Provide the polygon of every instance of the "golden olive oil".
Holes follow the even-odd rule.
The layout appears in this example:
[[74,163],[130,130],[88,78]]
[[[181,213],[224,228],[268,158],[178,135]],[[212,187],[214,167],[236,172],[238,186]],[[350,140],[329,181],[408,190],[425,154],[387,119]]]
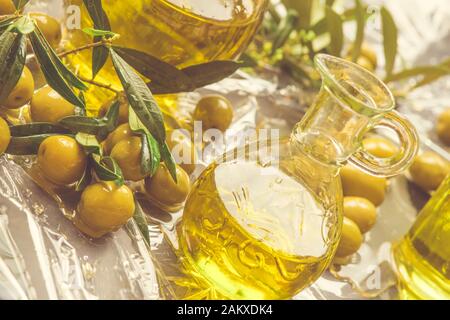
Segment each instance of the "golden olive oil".
[[399,276],[399,286],[401,299],[450,299],[450,175],[420,214],[417,221],[403,241],[394,247],[394,256]]
[[[103,7],[111,23],[112,30],[120,35],[120,39],[116,40],[115,44],[132,48],[148,53],[178,67],[184,67],[213,60],[226,59],[234,59],[245,49],[255,33],[261,21],[266,0],[131,0],[127,1],[103,0]],[[85,77],[91,77],[91,49],[69,57],[69,62]],[[80,30],[72,30],[68,32],[66,49],[73,49],[92,42],[92,39]],[[96,80],[106,84],[111,84],[113,88],[120,89],[120,84],[109,61],[103,71],[99,73]],[[96,111],[101,103],[110,96],[110,92],[96,88],[88,96],[88,101],[91,111]],[[92,22],[84,6],[81,15],[83,28],[92,26]],[[71,4],[81,5],[82,0],[69,0]]]
[[329,248],[328,235],[332,228],[325,223],[327,216],[320,203],[304,185],[276,167],[263,167],[258,162],[246,161],[237,161],[210,166],[197,181],[186,204],[182,223],[179,227],[181,245],[185,255],[197,273],[201,274],[223,296],[234,299],[282,299],[292,297],[301,290],[313,283],[326,268],[334,250]]

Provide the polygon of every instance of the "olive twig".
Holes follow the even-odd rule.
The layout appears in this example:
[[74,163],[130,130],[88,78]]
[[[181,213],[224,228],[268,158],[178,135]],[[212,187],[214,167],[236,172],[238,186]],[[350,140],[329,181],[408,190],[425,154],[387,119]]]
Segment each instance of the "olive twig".
[[59,53],[58,56],[61,58],[63,58],[69,55],[93,48],[105,45],[105,43],[104,41],[101,41],[92,43],[76,48],[75,49]]
[[81,76],[83,75],[78,75],[79,79],[85,82],[98,87],[114,92],[118,97],[121,93],[121,91],[113,88],[112,84],[107,84],[91,79]]

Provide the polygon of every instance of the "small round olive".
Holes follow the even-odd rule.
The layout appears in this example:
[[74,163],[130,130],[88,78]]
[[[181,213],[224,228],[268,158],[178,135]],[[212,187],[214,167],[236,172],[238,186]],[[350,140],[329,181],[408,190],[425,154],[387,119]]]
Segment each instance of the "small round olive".
[[30,16],[35,20],[37,25],[42,33],[49,43],[52,48],[57,48],[61,42],[62,36],[62,31],[60,23],[54,18],[44,13],[31,13]]
[[168,131],[167,134],[167,142],[166,140],[168,146],[181,168],[183,168],[188,174],[192,174],[196,168],[198,158],[196,150],[194,145],[190,139],[182,133],[177,131]]
[[156,204],[170,212],[178,210],[186,199],[190,191],[190,180],[188,175],[181,167],[177,166],[176,170],[177,178],[177,182],[175,182],[165,164],[161,164],[161,165],[153,177],[150,177],[145,180],[145,189],[148,197]]
[[[372,72],[375,71],[375,67],[374,66],[369,59],[362,55],[357,59],[356,64],[357,64],[367,70]],[[346,58],[347,60],[352,61],[352,57],[350,56]]]
[[16,10],[12,0],[0,0],[0,15],[7,15],[14,14]]
[[436,190],[450,172],[450,163],[435,153],[429,151],[417,156],[415,160],[411,166],[409,171],[413,180],[419,187],[428,192]]
[[33,96],[34,90],[34,81],[33,76],[30,70],[25,66],[21,76],[18,82],[5,101],[0,101],[0,105],[1,105],[9,109],[17,109],[23,106],[29,102]]
[[223,96],[215,95],[211,95],[203,98],[199,101],[194,112],[193,117],[195,121],[201,121],[203,126],[204,130],[212,129],[216,129],[220,130],[224,132],[229,128],[232,122],[233,118],[233,108],[231,102]]
[[[363,57],[369,64],[370,62],[371,67],[366,69],[372,70],[376,70],[378,64],[378,60],[376,52],[367,44],[363,44],[360,51],[360,58]],[[354,46],[351,46],[348,52],[348,55],[351,59],[354,50]],[[367,62],[363,63],[366,64],[366,63]]]
[[11,133],[9,127],[7,123],[4,119],[0,117],[0,155],[2,155],[7,149],[11,139]]
[[341,178],[344,196],[363,197],[369,200],[376,206],[381,205],[385,198],[386,191],[387,187],[387,179],[375,177],[365,173],[358,169],[350,166],[345,166],[341,171]]
[[113,148],[121,141],[126,139],[130,139],[131,137],[135,136],[128,123],[124,123],[119,126],[112,132],[111,132],[103,143],[103,149],[105,154],[110,154]]
[[56,123],[60,120],[65,117],[71,116],[75,114],[76,107],[67,101],[63,98],[54,90],[50,86],[46,86],[36,91],[31,101],[30,109],[31,115],[33,122],[45,122]]
[[81,179],[85,171],[87,163],[87,157],[85,152],[75,139],[65,136],[53,136],[44,140],[39,147],[37,163],[44,176],[51,182],[55,184],[64,186],[73,184]]
[[373,203],[368,200],[364,198],[358,197],[344,197],[344,216],[348,218],[357,224],[359,228],[362,233],[366,233],[372,229],[375,224],[377,217],[377,213],[376,208]]
[[363,237],[361,232],[357,224],[348,218],[344,217],[341,237],[336,254],[337,257],[346,257],[352,255],[357,252],[360,248],[363,241]]
[[126,185],[119,186],[112,182],[99,182],[87,187],[83,192],[79,203],[76,217],[74,221],[75,225],[84,233],[94,238],[99,238],[110,232],[115,231],[128,222],[133,216],[135,209],[135,205],[133,193]]
[[449,146],[450,146],[450,108],[446,110],[439,116],[437,124],[437,133],[440,140],[445,144]]
[[[121,124],[128,123],[129,117],[129,107],[128,103],[125,102],[120,104],[119,109],[118,123]],[[100,117],[102,117],[106,116],[106,115],[113,103],[114,102],[107,102],[100,107],[98,115]]]
[[144,175],[142,172],[141,160],[142,148],[142,144],[141,137],[136,136],[127,138],[120,141],[113,147],[111,152],[111,156],[117,163],[121,169],[124,177],[126,180],[135,181],[139,181],[145,179],[147,175]]
[[365,150],[374,156],[380,158],[390,158],[398,154],[399,150],[395,144],[389,140],[385,138],[378,136],[372,136],[363,140],[363,146]]

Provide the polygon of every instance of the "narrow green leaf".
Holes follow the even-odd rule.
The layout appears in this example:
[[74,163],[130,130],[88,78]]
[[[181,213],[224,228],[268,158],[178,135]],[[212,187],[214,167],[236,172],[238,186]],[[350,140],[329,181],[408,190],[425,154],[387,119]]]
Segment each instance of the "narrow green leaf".
[[334,10],[329,7],[326,7],[326,18],[328,31],[330,35],[330,43],[328,47],[329,53],[335,56],[340,56],[343,47],[344,41],[343,25],[343,21],[340,15],[335,12]]
[[82,31],[87,34],[93,37],[107,37],[105,36],[112,37],[117,36],[117,34],[111,31],[94,29],[95,28],[84,28]]
[[161,160],[161,156],[158,142],[154,138],[141,122],[132,108],[130,108],[129,113],[129,124],[130,128],[133,132],[142,135],[142,140],[141,163],[142,174],[147,175],[153,176],[156,172],[160,165]]
[[103,119],[99,119],[90,117],[82,116],[69,116],[59,120],[59,124],[75,133],[79,132],[81,133],[93,135],[99,135],[107,129],[107,123]]
[[362,44],[363,44],[365,32],[365,22],[366,24],[365,15],[365,7],[362,5],[361,0],[356,0],[355,3],[355,10],[356,22],[357,30],[355,40],[353,44],[352,59],[353,62],[356,62],[360,56]]
[[282,0],[282,2],[285,6],[287,9],[291,9],[296,10],[299,15],[298,23],[298,27],[301,29],[306,29],[310,27],[311,23],[312,11],[314,3],[315,0]]
[[385,70],[388,77],[391,75],[394,69],[397,55],[398,47],[398,42],[397,44],[398,36],[398,30],[394,20],[391,14],[386,7],[381,7],[382,29],[383,36],[385,59],[386,63]]
[[66,100],[74,105],[78,106],[84,109],[85,105],[84,104],[75,93],[61,73],[51,56],[51,54],[46,47],[44,43],[45,39],[37,30],[30,34],[30,38],[33,48],[34,52],[39,63],[42,71],[48,84],[56,91]]
[[112,49],[110,49],[112,60],[116,71],[120,79],[128,99],[129,103],[142,123],[160,144],[165,143],[166,136],[164,123],[162,114],[150,90],[145,83],[127,63]]
[[[83,0],[86,7],[88,11],[90,16],[94,23],[94,29],[98,30],[107,31],[111,31],[111,28],[109,20],[102,6],[102,0]],[[106,63],[109,56],[109,50],[102,46],[93,48],[92,61],[92,78],[94,79],[98,73],[103,67]],[[94,38],[94,42],[101,41],[103,37],[108,38],[113,37],[109,35],[103,35],[101,36],[97,36]]]
[[103,157],[97,154],[92,154],[91,156],[93,160],[93,168],[96,174],[100,180],[105,181],[113,181],[120,186],[124,184],[124,179],[120,168],[115,161],[115,160],[110,157]]
[[94,154],[101,155],[102,153],[102,149],[96,137],[93,135],[88,134],[84,133],[78,133],[75,137],[76,141],[83,147],[88,154]]
[[196,88],[200,88],[210,84],[215,83],[228,77],[236,72],[242,65],[242,64],[234,61],[228,60],[219,61],[213,61],[201,64],[195,65],[182,69],[185,74],[190,77],[194,84]]
[[135,210],[133,218],[135,221],[147,245],[150,246],[150,235],[147,221],[143,210],[138,201],[139,200],[135,200]]
[[17,10],[21,10],[29,1],[30,0],[13,0],[13,2]]
[[273,42],[272,47],[271,55],[274,55],[279,48],[283,47],[286,42],[289,38],[291,34],[295,29],[297,25],[299,17],[297,11],[290,9],[287,13],[285,17],[283,17],[275,34],[275,38]]
[[83,175],[81,179],[76,183],[75,190],[76,192],[80,192],[82,191],[90,185],[92,180],[92,174],[90,166],[88,164]]
[[118,126],[119,120],[119,112],[121,103],[118,98],[110,107],[104,118],[102,120],[106,123],[106,127],[108,131],[108,133],[114,131],[117,126]]
[[7,154],[14,155],[34,155],[38,153],[39,147],[42,142],[47,138],[56,135],[54,134],[40,134],[38,135],[29,136],[23,137],[12,137],[9,145],[6,151]]
[[177,182],[176,166],[175,158],[174,160],[173,156],[170,151],[168,146],[167,143],[162,143],[164,144],[160,145],[161,158],[165,164],[171,175],[172,179],[176,182]]
[[11,137],[27,137],[36,135],[47,134],[60,134],[65,135],[71,133],[68,130],[58,125],[50,123],[31,123],[27,124],[12,126],[10,127]]
[[[35,31],[42,44],[46,50],[51,60],[61,75],[66,81],[70,85],[78,89],[83,91],[88,89],[88,87],[70,70],[68,68],[61,60],[54,50],[48,42],[42,32],[36,24],[36,29]],[[85,100],[80,98],[80,100],[85,106]]]
[[6,29],[7,28],[17,20],[18,18],[14,16],[15,17],[6,18],[2,20],[0,20],[0,32]]
[[17,34],[6,30],[0,37],[0,61],[3,61],[0,65],[0,100],[6,99],[14,88],[19,80],[24,69],[26,57],[26,37],[21,34]]
[[27,35],[34,31],[35,27],[35,26],[32,20],[27,16],[23,16],[19,18],[11,25],[9,30],[12,31],[20,33],[20,34]]
[[395,74],[391,74],[390,76],[385,78],[385,82],[391,82],[403,80],[414,77],[423,76],[433,76],[449,74],[450,70],[449,68],[445,68],[439,65],[435,66],[421,66],[409,69],[404,70]]
[[116,46],[113,46],[114,51],[124,60],[139,73],[151,80],[151,82],[162,86],[166,88],[174,88],[170,90],[181,92],[186,91],[191,91],[195,89],[191,79],[185,73],[173,66],[157,58],[140,51],[134,49]]

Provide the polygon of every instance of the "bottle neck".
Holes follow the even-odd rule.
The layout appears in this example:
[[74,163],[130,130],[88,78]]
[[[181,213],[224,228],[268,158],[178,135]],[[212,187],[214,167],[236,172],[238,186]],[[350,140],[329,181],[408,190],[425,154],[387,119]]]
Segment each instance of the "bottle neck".
[[356,112],[350,107],[346,105],[325,86],[324,86],[318,95],[315,101],[301,121],[295,128],[291,137],[291,143],[316,160],[327,165],[340,166],[344,165],[347,161],[361,147],[361,138],[370,126],[370,118]]

